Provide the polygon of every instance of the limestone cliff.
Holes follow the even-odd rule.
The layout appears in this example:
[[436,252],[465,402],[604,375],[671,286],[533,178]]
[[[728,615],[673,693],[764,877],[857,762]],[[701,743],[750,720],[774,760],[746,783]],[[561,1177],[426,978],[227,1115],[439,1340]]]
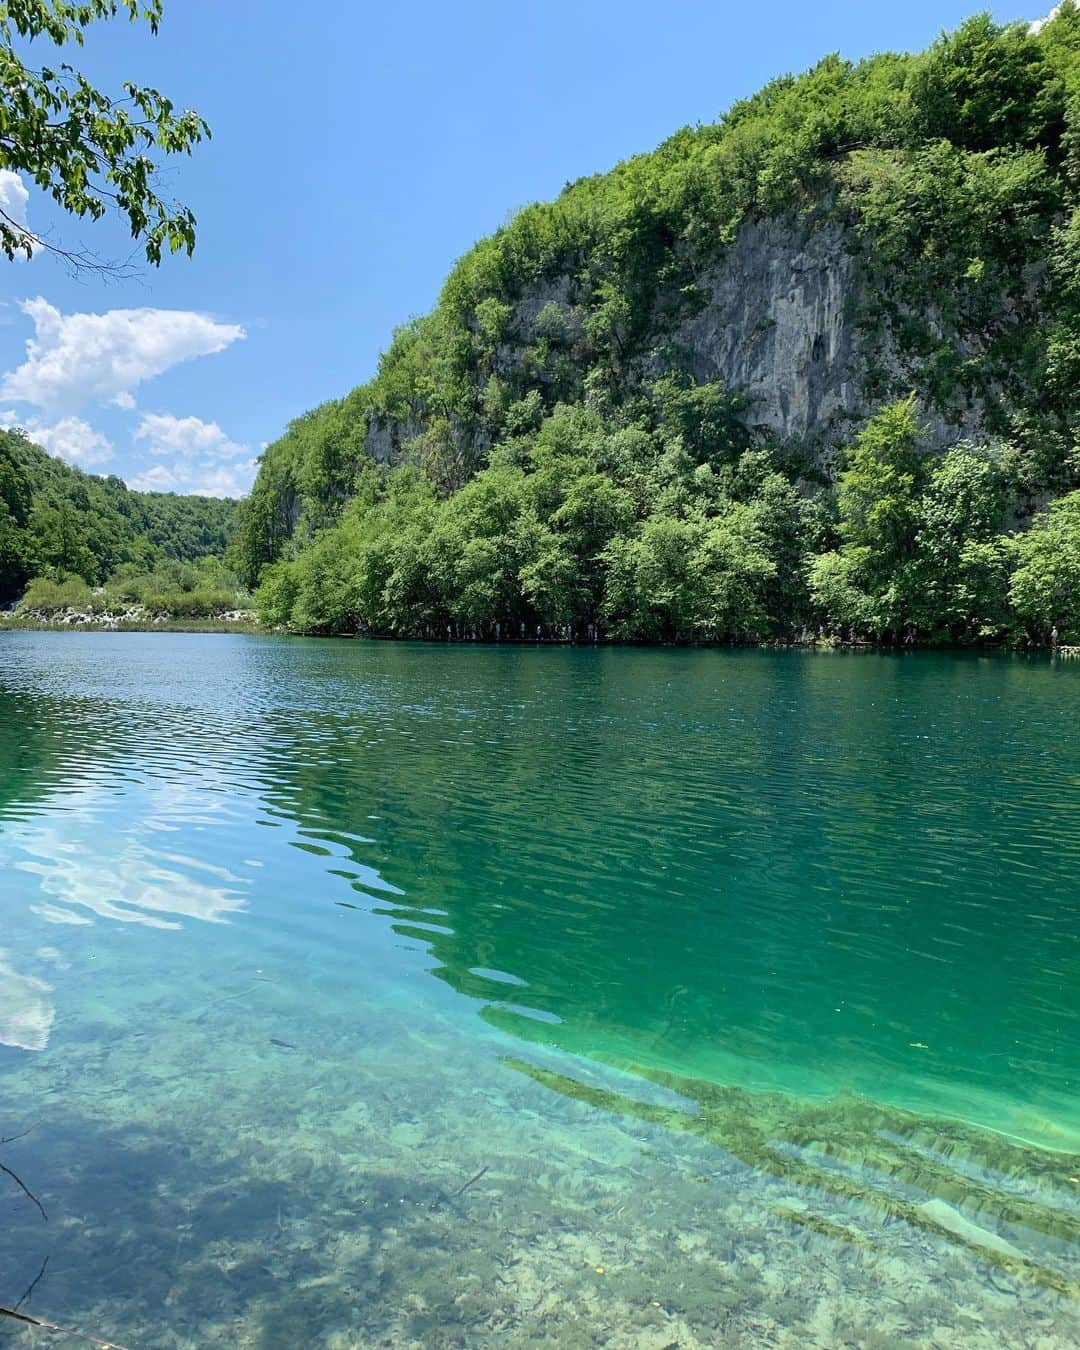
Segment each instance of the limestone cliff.
[[[996,431],[979,388],[960,384],[948,400],[927,396],[920,353],[904,350],[891,321],[880,314],[876,292],[883,282],[868,264],[868,249],[848,218],[830,202],[814,209],[746,219],[729,247],[686,259],[695,299],[680,306],[678,297],[658,295],[647,335],[623,365],[620,376],[630,386],[647,384],[675,366],[699,383],[718,381],[743,399],[745,421],[757,444],[799,444],[827,471],[835,459],[835,452],[886,397],[922,391],[920,409],[929,449],[938,449],[964,436],[982,439]],[[585,370],[596,355],[588,333],[592,298],[587,284],[569,270],[520,290],[483,376],[531,381],[548,391],[555,380],[534,359],[538,342],[554,344],[572,366]],[[417,399],[403,417],[372,410],[367,413],[366,450],[379,463],[407,462],[430,426],[430,408]],[[990,337],[950,325],[936,298],[930,294],[917,318],[963,363],[981,355]],[[469,463],[481,463],[493,440],[488,420],[453,418],[449,432],[460,455]],[[1001,321],[1013,318],[1003,297]]]
[[1037,30],[976,17],[918,56],[885,54],[857,64],[831,56],[799,78],[782,77],[711,125],[684,129],[654,151],[568,186],[554,201],[528,207],[457,262],[432,313],[397,332],[372,381],[299,421],[266,452],[247,518],[247,570],[253,578],[298,529],[310,536],[334,520],[371,465],[416,464],[445,497],[485,466],[493,450],[534,436],[561,404],[590,409],[612,426],[646,424],[657,415],[655,391],[667,379],[729,399],[742,422],[731,451],[748,441],[777,450],[775,462],[803,482],[828,480],[861,424],[887,403],[916,393],[923,450],[939,451],[962,439],[1007,443],[1016,454],[1018,494],[1028,500],[1072,482],[1080,411],[1080,10],[1070,0]]

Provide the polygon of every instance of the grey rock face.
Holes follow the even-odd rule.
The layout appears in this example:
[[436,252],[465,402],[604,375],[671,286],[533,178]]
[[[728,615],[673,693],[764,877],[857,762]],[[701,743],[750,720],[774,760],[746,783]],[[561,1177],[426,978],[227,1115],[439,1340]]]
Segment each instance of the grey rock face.
[[500,343],[496,353],[495,370],[497,374],[507,374],[521,358],[524,348],[542,337],[553,339],[561,346],[575,351],[583,339],[585,311],[577,296],[574,280],[566,275],[535,284],[527,289],[514,306],[506,340]]
[[412,419],[404,420],[378,416],[369,412],[365,444],[366,452],[379,463],[399,463],[403,457],[405,447],[424,431],[424,426],[421,421]]
[[830,440],[861,411],[861,362],[853,315],[861,283],[858,261],[840,223],[786,217],[748,221],[721,262],[698,282],[709,298],[704,310],[676,327],[670,341],[699,381],[720,379],[749,397],[748,423],[771,438]]
[[[921,384],[916,365],[900,355],[888,324],[869,331],[859,323],[860,309],[870,285],[854,237],[840,219],[824,214],[747,220],[731,250],[698,281],[709,298],[700,313],[676,326],[670,341],[698,380],[720,380],[748,396],[747,422],[763,439],[785,442],[796,441],[817,449],[823,460],[888,398],[902,397]],[[937,450],[963,437],[982,437],[985,409],[977,399],[960,399],[953,407],[920,407],[928,447]],[[867,373],[872,363],[884,387],[876,398],[867,397]],[[928,295],[922,317],[941,334],[934,297]],[[976,355],[976,341],[954,337],[965,358]]]

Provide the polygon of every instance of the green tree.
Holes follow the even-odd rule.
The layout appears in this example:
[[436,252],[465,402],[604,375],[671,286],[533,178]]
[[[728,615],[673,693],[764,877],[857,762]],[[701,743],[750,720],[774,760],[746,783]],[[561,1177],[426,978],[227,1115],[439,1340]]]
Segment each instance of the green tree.
[[523,474],[512,469],[492,468],[477,476],[439,508],[438,518],[421,554],[432,591],[438,596],[446,614],[454,621],[473,626],[509,620],[520,613],[520,572],[526,560],[521,549],[530,536],[520,528],[525,496]]
[[32,503],[33,487],[26,464],[16,452],[18,440],[10,433],[0,433],[0,500],[6,508],[15,524],[22,526],[26,524]]
[[767,452],[751,451],[742,456],[731,479],[734,497],[747,504],[763,548],[773,565],[774,571],[765,588],[765,607],[771,626],[781,634],[791,634],[810,617],[811,608],[808,579],[808,561],[820,546],[826,529],[826,517],[821,501],[807,496],[773,467],[771,456]]
[[695,384],[685,377],[671,374],[654,383],[651,392],[660,426],[680,436],[687,450],[697,463],[721,464],[731,462],[749,444],[749,434],[741,417],[747,406],[745,398],[732,394],[719,382]]
[[29,551],[35,574],[41,574],[48,570],[76,575],[93,584],[102,578],[100,564],[87,544],[80,514],[70,502],[62,501],[57,505],[42,504],[34,506],[29,523]]
[[875,599],[867,591],[864,584],[867,568],[867,550],[850,547],[842,550],[832,550],[811,559],[808,575],[810,598],[819,615],[832,626],[852,627],[859,631],[867,631],[878,626],[879,612]]
[[550,512],[536,536],[520,575],[525,593],[541,618],[550,623],[588,624],[597,621],[604,591],[604,550],[612,538],[629,527],[635,515],[631,495],[616,485],[608,475],[586,471],[568,480],[562,488],[560,503]]
[[256,610],[260,623],[271,628],[292,628],[297,627],[294,617],[299,581],[296,568],[288,562],[279,562],[267,566],[263,573],[262,581],[256,594]]
[[30,565],[26,532],[12,513],[7,503],[0,496],[0,604],[5,604],[18,596],[30,575]]
[[662,516],[648,520],[637,535],[616,537],[604,552],[608,571],[603,617],[606,630],[616,637],[652,640],[722,640],[732,636],[757,637],[766,632],[765,586],[775,573],[748,507],[732,502],[726,512],[712,519],[679,520]]
[[6,603],[18,595],[30,574],[26,526],[32,503],[32,485],[24,464],[16,455],[13,440],[9,435],[0,435],[0,603]]
[[918,450],[919,428],[916,413],[916,395],[884,407],[862,428],[837,483],[841,535],[850,545],[872,549],[882,569],[888,573],[911,556],[914,547],[916,487],[920,464]]
[[1009,474],[1000,449],[960,443],[934,463],[916,509],[916,555],[908,588],[913,621],[926,631],[937,630],[952,640],[999,636],[1009,624],[1007,548],[999,533],[1006,506]]
[[1064,118],[1065,87],[1047,67],[1044,47],[1020,24],[1000,26],[984,13],[967,20],[958,30],[942,37],[918,64],[911,83],[911,104],[916,132],[927,140],[944,139],[970,150],[984,151],[1006,142],[1028,145],[1046,142],[1061,135]]
[[1075,491],[1054,502],[1035,521],[1031,529],[1015,538],[1017,567],[1010,588],[1011,601],[1034,637],[1044,640],[1052,627],[1057,626],[1062,636],[1080,640],[1080,491]]
[[300,517],[301,512],[297,481],[297,466],[284,439],[267,448],[260,462],[260,471],[250,494],[241,505],[236,538],[229,554],[244,583],[253,588],[258,585],[262,570],[266,565],[278,560]]
[[825,616],[837,622],[893,631],[908,621],[909,607],[906,591],[909,567],[915,552],[917,527],[917,488],[920,472],[915,395],[906,399],[883,407],[859,432],[838,482],[839,529],[841,537],[840,560],[813,568],[812,589],[821,602],[826,586],[836,601],[843,596],[843,615],[827,608]]
[[669,639],[692,626],[701,608],[701,587],[694,560],[701,527],[686,521],[663,517],[648,521],[637,536],[618,536],[605,551],[607,582],[602,615],[606,632],[617,638]]
[[[156,266],[165,252],[193,251],[196,221],[188,207],[166,200],[155,187],[158,165],[150,155],[187,154],[210,133],[207,124],[193,110],[177,111],[171,101],[154,89],[125,81],[121,98],[98,89],[68,64],[26,64],[19,47],[37,40],[57,46],[82,45],[87,27],[125,12],[131,21],[145,21],[156,35],[162,15],[162,0],[5,0],[0,5],[0,166],[24,175],[73,217],[98,221],[112,209],[127,223],[133,237],[143,242],[147,259]],[[92,262],[89,254],[64,250],[31,233],[23,223],[0,210],[0,247],[9,259],[44,248],[60,254],[76,265]]]

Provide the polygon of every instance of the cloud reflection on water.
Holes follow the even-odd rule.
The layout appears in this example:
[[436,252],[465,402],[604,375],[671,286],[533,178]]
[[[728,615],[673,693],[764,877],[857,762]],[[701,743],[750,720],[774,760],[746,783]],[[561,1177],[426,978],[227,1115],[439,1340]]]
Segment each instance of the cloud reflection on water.
[[[29,878],[28,909],[41,921],[69,931],[69,941],[79,942],[80,930],[104,920],[156,930],[180,930],[188,920],[222,925],[247,908],[250,881],[234,875],[229,869],[175,848],[176,832],[184,826],[229,826],[228,811],[221,808],[202,783],[142,783],[127,797],[124,829],[108,821],[116,806],[115,797],[87,784],[53,797],[49,815],[21,822],[3,833],[3,861],[11,872]],[[19,973],[15,964],[26,965],[27,955],[0,952],[0,1005],[0,1043],[30,1052],[46,1049],[56,1013],[50,997],[52,986],[36,976]],[[70,967],[66,955],[53,948],[39,948],[36,957],[58,971]]]
[[79,925],[94,922],[81,913],[84,909],[103,919],[162,929],[180,929],[183,918],[221,924],[248,906],[244,891],[250,883],[201,858],[156,846],[163,833],[210,824],[224,824],[224,811],[201,783],[143,783],[130,803],[129,828],[119,835],[111,828],[103,834],[100,804],[93,789],[83,788],[65,795],[54,815],[24,825],[10,838],[20,856],[12,865],[21,872],[38,876],[41,901],[32,910],[49,923]]
[[46,996],[52,992],[52,987],[44,981],[31,976],[22,975],[7,962],[8,953],[0,949],[0,1044],[31,1051],[43,1050],[47,1044],[55,1016],[55,1008]]
[[230,915],[246,909],[246,900],[236,888],[212,885],[190,874],[201,867],[197,859],[177,859],[177,865],[164,866],[160,857],[140,843],[129,843],[117,858],[96,862],[52,830],[41,830],[34,844],[34,854],[50,857],[50,861],[16,861],[16,869],[41,877],[40,891],[74,910],[49,905],[35,907],[35,913],[52,922],[79,923],[78,909],[86,909],[103,919],[174,930],[182,927],[180,920],[186,918],[212,923],[225,923]]

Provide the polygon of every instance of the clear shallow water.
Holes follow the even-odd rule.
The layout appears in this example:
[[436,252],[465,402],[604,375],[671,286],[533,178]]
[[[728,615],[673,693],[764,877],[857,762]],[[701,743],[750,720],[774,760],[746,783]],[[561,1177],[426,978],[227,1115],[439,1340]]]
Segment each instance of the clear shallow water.
[[1080,754],[1080,666],[1003,658],[458,648],[184,636],[6,634],[0,640],[0,1139],[34,1127],[0,1153],[45,1205],[48,1223],[13,1183],[0,1187],[0,1303],[13,1305],[50,1258],[25,1311],[131,1346],[444,1344],[695,1345],[1073,1345],[1080,1336]]

